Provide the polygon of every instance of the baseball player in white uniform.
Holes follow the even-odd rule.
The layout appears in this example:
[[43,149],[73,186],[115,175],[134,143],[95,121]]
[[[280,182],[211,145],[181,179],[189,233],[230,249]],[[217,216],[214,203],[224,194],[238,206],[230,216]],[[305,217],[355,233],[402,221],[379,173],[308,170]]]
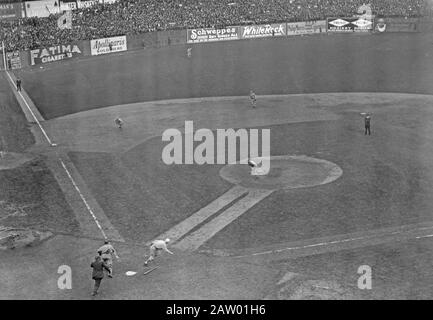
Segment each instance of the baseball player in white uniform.
[[151,244],[149,250],[149,258],[144,262],[144,266],[147,266],[149,262],[153,261],[158,254],[162,251],[169,252],[167,253],[172,254],[174,253],[169,250],[168,251],[167,245],[170,240],[168,238],[164,240],[154,240]]
[[108,274],[108,277],[112,278],[113,268],[113,257],[116,253],[116,252],[114,248],[110,243],[108,240],[104,240],[104,245],[100,247],[97,251],[99,255],[100,255],[102,259],[108,267],[110,271]]

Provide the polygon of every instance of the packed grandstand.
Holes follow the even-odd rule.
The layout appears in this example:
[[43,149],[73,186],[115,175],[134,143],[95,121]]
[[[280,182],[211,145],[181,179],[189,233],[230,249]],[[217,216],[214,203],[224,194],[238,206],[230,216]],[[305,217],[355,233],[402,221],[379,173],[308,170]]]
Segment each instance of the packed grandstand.
[[[72,29],[58,29],[57,18],[63,13],[51,14],[47,17],[30,17],[7,21],[0,21],[0,40],[3,40],[7,51],[27,50],[81,40],[87,40],[122,35],[131,35],[160,30],[187,28],[212,27],[280,22],[288,22],[325,19],[327,17],[337,17],[352,16],[358,14],[358,9],[366,0],[211,0],[120,0],[113,3],[104,4],[98,3],[91,7],[75,9],[72,17],[73,25]],[[375,15],[394,17],[418,17],[422,15],[424,6],[424,0],[373,0],[369,2]]]

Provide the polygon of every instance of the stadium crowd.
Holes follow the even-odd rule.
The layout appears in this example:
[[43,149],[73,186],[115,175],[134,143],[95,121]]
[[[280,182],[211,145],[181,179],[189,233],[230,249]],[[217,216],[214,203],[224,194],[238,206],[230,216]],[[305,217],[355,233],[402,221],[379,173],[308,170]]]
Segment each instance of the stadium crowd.
[[[57,26],[57,19],[60,14],[50,16],[46,18],[30,17],[11,22],[0,21],[0,39],[4,41],[8,51],[19,50],[25,50],[81,40],[86,40],[121,35],[130,35],[153,31],[180,28],[207,27],[312,20],[318,20],[333,17],[353,16],[366,0],[217,0],[121,0],[111,4],[97,4],[92,7],[73,10],[73,28],[61,30]],[[389,16],[412,17],[421,15],[425,0],[370,0],[374,14]]]

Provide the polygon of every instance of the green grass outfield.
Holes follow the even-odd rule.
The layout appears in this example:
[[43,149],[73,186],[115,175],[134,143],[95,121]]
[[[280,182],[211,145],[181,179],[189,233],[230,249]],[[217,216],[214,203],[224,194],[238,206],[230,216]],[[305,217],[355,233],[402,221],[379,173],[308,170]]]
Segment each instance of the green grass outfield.
[[247,40],[193,45],[192,60],[186,57],[186,46],[175,46],[93,58],[43,65],[44,69],[27,69],[20,72],[24,86],[46,119],[100,107],[145,101],[178,98],[248,95],[251,88],[258,94],[275,94],[325,92],[384,92],[433,93],[433,51],[431,34],[392,34],[354,35],[340,34],[312,36]]

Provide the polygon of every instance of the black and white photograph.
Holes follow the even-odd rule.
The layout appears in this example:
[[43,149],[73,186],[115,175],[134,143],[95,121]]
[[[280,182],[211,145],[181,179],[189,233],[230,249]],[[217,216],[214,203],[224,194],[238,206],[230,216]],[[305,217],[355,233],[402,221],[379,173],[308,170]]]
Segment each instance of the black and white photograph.
[[0,300],[90,300],[131,300],[167,302],[157,319],[233,316],[240,319],[271,314],[270,301],[307,300],[433,300],[433,0],[0,0]]

